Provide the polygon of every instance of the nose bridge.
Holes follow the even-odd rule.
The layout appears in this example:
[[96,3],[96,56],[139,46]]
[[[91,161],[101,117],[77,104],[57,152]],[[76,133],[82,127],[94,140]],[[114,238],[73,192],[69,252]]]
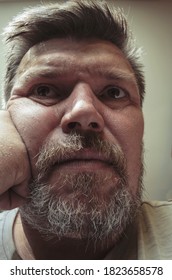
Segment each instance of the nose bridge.
[[94,93],[90,86],[88,84],[84,83],[79,83],[81,84],[76,85],[71,94],[71,96],[73,100],[73,107],[72,109],[74,110],[87,109],[87,111],[90,106],[91,108],[96,110],[96,108],[94,108],[95,98]]
[[65,114],[63,117],[62,122],[62,126],[64,131],[67,132],[71,130],[71,129],[90,130],[94,130],[101,131],[104,124],[104,123],[103,119],[99,111],[99,102],[96,98],[92,89],[90,85],[86,83],[78,83],[73,89],[70,95],[69,100],[70,100],[68,105],[69,105]]

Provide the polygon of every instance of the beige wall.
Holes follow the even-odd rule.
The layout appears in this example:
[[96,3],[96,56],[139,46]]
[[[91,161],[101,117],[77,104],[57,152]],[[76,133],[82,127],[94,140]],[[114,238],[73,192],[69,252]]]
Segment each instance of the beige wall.
[[[146,168],[145,181],[145,195],[146,199],[159,199],[163,200],[172,198],[172,161],[171,157],[172,141],[172,74],[171,76],[172,62],[172,1],[160,0],[145,1],[139,0],[132,1],[122,0],[110,1],[115,2],[118,6],[122,7],[127,14],[130,23],[133,30],[139,46],[143,46],[144,50],[143,62],[145,66],[146,78],[147,83],[146,90],[146,97],[144,105],[145,123],[145,164]],[[30,1],[14,2],[10,3],[0,3],[0,33],[2,29],[11,18],[24,7],[39,3],[39,1]],[[0,51],[1,57],[0,70],[1,84],[2,82],[2,76],[4,69],[4,52],[2,44],[0,44]]]

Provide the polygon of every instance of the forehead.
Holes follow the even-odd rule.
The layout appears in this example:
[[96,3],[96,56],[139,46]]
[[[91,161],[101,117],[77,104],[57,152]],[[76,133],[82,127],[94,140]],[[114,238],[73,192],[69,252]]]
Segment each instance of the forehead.
[[52,39],[33,46],[25,55],[22,60],[19,66],[18,71],[20,74],[27,71],[28,69],[33,67],[37,69],[41,67],[53,67],[57,68],[63,72],[72,71],[77,72],[98,70],[101,72],[105,72],[113,68],[117,69],[120,73],[128,74],[132,75],[134,74],[130,64],[120,49],[110,42],[94,39],[85,40],[65,39]]

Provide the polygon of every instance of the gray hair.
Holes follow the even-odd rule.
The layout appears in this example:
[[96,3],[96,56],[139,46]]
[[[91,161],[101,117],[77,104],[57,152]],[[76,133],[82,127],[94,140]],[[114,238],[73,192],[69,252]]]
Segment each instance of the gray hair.
[[23,57],[32,46],[41,42],[54,38],[61,38],[70,37],[78,39],[95,38],[109,41],[116,45],[124,54],[132,66],[137,82],[142,103],[144,97],[145,87],[144,77],[140,60],[140,55],[138,50],[135,45],[125,17],[119,8],[115,8],[105,2],[93,0],[88,1],[84,0],[78,1],[68,1],[65,3],[42,4],[32,8],[27,8],[24,12],[13,19],[6,28],[4,32],[4,35],[7,48],[6,65],[6,70],[4,82],[4,92],[6,101],[9,99],[18,67]]

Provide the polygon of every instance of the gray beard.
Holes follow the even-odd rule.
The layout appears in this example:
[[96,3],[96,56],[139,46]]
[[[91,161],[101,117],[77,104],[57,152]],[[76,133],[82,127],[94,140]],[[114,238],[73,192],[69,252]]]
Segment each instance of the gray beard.
[[[99,172],[88,172],[73,174],[63,174],[59,173],[55,186],[47,184],[46,179],[51,169],[50,166],[54,164],[56,151],[53,149],[43,147],[45,151],[41,151],[37,166],[39,173],[37,177],[30,185],[30,196],[25,204],[20,209],[22,218],[33,228],[39,231],[46,240],[53,239],[70,238],[83,239],[95,241],[118,240],[128,224],[132,223],[136,216],[140,207],[141,201],[142,178],[143,168],[140,172],[137,194],[132,194],[131,189],[128,184],[127,174],[124,156],[118,148],[112,146],[110,152],[106,143],[103,147],[101,142],[101,153],[108,152],[110,156],[116,157],[116,163],[113,170],[118,171],[119,179],[113,184],[113,174],[111,178],[107,177]],[[74,146],[74,140],[71,146],[67,145],[69,147],[65,149],[65,158],[72,146],[72,153],[83,148],[83,144],[78,147],[78,138],[77,140],[77,150]],[[105,192],[102,196],[100,189],[105,187],[111,183],[110,191]],[[71,191],[67,194],[62,191],[66,187]],[[48,157],[47,150],[51,150]],[[94,140],[94,149],[96,145]],[[59,156],[59,146],[58,151]]]

